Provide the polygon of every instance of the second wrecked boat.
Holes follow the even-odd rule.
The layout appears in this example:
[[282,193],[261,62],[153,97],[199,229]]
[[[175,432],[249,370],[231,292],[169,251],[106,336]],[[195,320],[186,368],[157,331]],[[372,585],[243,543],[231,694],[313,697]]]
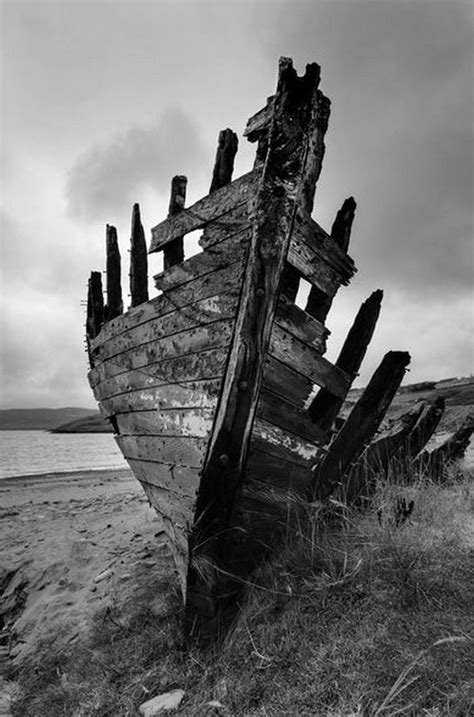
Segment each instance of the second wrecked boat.
[[[231,182],[237,138],[230,130],[222,131],[209,195],[185,209],[186,177],[174,177],[168,218],[153,228],[150,252],[164,252],[164,271],[154,278],[160,296],[148,299],[146,246],[137,204],[133,211],[131,260],[131,308],[123,314],[120,284],[120,259],[114,227],[107,227],[107,305],[103,304],[100,273],[93,272],[89,284],[87,331],[91,367],[89,379],[103,415],[111,420],[117,442],[150,501],[162,517],[171,544],[186,601],[188,621],[213,619],[233,590],[233,576],[247,576],[268,549],[294,495],[304,496],[310,483],[314,465],[365,354],[380,310],[381,292],[375,292],[361,308],[335,366],[324,358],[327,333],[324,322],[338,287],[348,283],[356,268],[347,251],[356,202],[347,199],[337,216],[329,236],[311,217],[316,184],[320,173],[329,114],[329,101],[319,89],[320,67],[310,63],[303,77],[298,77],[290,59],[281,58],[276,93],[247,123],[245,137],[258,145],[253,171]],[[409,360],[408,354],[389,354],[385,374],[393,378],[387,396],[394,394]],[[202,228],[201,253],[185,260],[183,236]],[[305,311],[294,303],[301,278],[312,285]]]

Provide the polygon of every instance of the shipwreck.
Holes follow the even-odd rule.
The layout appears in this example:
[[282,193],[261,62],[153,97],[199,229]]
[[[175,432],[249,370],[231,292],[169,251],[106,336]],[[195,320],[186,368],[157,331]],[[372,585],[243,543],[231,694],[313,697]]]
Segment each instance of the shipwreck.
[[[348,283],[357,269],[347,252],[356,205],[352,198],[345,200],[328,233],[312,217],[315,189],[321,170],[331,103],[319,89],[320,67],[310,63],[303,76],[298,76],[290,59],[281,58],[276,91],[261,110],[248,120],[244,136],[257,147],[253,171],[232,180],[238,137],[229,129],[221,131],[209,194],[186,208],[186,176],[173,177],[168,217],[153,228],[149,253],[163,252],[163,271],[153,278],[159,295],[149,298],[146,242],[138,204],[133,206],[130,261],[131,308],[123,312],[120,256],[115,227],[107,225],[106,303],[103,297],[101,272],[92,272],[89,282],[87,317],[87,341],[90,364],[89,381],[103,415],[110,420],[119,446],[152,505],[163,519],[184,595],[188,630],[214,621],[278,538],[292,502],[316,496],[323,499],[339,488],[345,475],[349,485],[360,485],[359,457],[365,452],[365,461],[381,463],[428,410],[420,406],[366,451],[400,383],[410,359],[406,352],[388,352],[348,419],[340,426],[339,412],[366,353],[380,310],[382,291],[375,291],[360,307],[337,361],[333,364],[324,357],[328,332],[324,324],[337,290]],[[202,229],[201,252],[186,259],[186,234]],[[304,310],[295,303],[301,279],[312,285]]]

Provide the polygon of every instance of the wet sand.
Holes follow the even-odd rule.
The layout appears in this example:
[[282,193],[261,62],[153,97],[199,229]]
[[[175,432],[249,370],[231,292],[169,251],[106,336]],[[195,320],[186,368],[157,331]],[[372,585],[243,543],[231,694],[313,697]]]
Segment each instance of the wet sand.
[[3,595],[0,599],[0,612],[5,624],[1,642],[11,659],[17,660],[33,649],[36,642],[54,632],[64,630],[72,641],[86,626],[91,615],[112,599],[113,592],[133,592],[132,573],[139,566],[168,573],[173,570],[160,519],[150,507],[140,486],[129,470],[102,470],[17,477],[0,481],[0,579]]

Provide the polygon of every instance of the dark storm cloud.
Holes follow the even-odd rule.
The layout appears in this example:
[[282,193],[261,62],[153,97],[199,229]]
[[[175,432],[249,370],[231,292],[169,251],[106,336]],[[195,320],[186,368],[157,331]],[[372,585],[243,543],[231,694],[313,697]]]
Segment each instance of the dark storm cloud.
[[203,162],[209,157],[196,125],[186,113],[177,107],[166,111],[155,125],[144,127],[136,126],[116,137],[109,144],[92,148],[81,155],[69,173],[66,188],[66,194],[71,215],[84,220],[103,219],[106,215],[113,216],[136,201],[140,188],[148,186],[163,194],[168,194],[172,175],[177,174],[199,173]]

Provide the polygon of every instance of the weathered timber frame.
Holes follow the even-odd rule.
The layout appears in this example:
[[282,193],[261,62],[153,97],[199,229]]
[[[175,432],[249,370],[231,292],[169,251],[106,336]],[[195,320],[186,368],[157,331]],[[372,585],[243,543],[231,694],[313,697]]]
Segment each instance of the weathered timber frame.
[[[282,58],[276,94],[272,105],[273,113],[268,130],[268,149],[259,184],[250,203],[252,238],[241,295],[239,310],[222,390],[202,474],[196,509],[196,527],[191,538],[191,558],[188,576],[188,601],[192,604],[194,592],[200,592],[200,575],[193,567],[193,552],[205,549],[225,572],[225,558],[222,548],[237,490],[245,470],[250,438],[260,392],[265,354],[269,340],[279,293],[278,289],[299,206],[309,210],[312,205],[316,182],[319,176],[324,150],[323,136],[326,130],[329,112],[329,101],[318,91],[319,67],[315,64],[307,66],[305,75],[299,79],[289,60]],[[205,521],[199,520],[205,513]]]

